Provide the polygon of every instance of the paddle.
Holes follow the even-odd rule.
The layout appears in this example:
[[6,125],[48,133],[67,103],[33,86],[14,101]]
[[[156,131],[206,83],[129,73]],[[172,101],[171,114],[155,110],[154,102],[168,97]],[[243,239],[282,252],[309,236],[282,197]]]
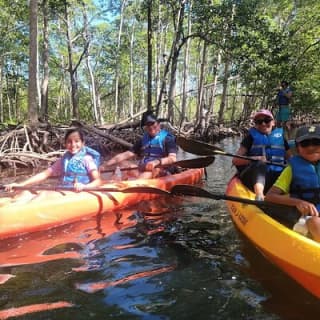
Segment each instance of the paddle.
[[190,185],[185,185],[182,184],[173,186],[170,192],[172,195],[187,196],[191,196],[207,198],[218,200],[225,200],[238,202],[248,204],[254,205],[259,207],[268,208],[275,208],[285,210],[283,209],[289,210],[289,209],[293,211],[294,207],[285,205],[272,203],[270,202],[260,201],[238,197],[230,196],[223,194],[218,194],[212,193],[206,190],[196,186]]
[[[214,162],[215,158],[211,155],[211,156],[197,158],[184,160],[177,161],[173,163],[169,164],[157,165],[156,168],[164,168],[174,166],[178,166],[182,168],[202,168],[208,166]],[[139,168],[136,166],[134,167],[128,167],[120,168],[121,171],[137,170]],[[113,172],[116,170],[114,169],[109,169],[105,170],[101,170],[101,172]]]
[[[132,186],[134,187],[129,187],[121,189],[112,187],[99,187],[85,188],[81,191],[88,192],[111,192],[132,193],[152,193],[162,195],[171,195],[171,193],[165,190],[154,187],[144,186]],[[71,191],[76,192],[76,190],[71,187],[66,187],[60,186],[56,187],[42,186],[34,186],[36,187],[28,186],[17,186],[12,189],[17,190],[27,190],[32,192],[39,191]],[[5,186],[4,185],[0,185],[0,189],[4,190]]]
[[[216,146],[206,143],[202,142],[192,139],[188,139],[182,136],[178,136],[180,137],[177,137],[177,143],[184,151],[195,154],[200,155],[221,155],[226,156],[254,161],[258,161],[258,160],[250,158],[250,157],[238,155],[230,153],[224,151],[220,148]],[[285,167],[286,165],[269,161],[264,162],[270,165]]]
[[[133,187],[130,187],[123,189],[105,187],[84,188],[83,191],[92,192],[100,191],[103,192],[111,192],[134,193],[154,193],[162,195],[170,195],[170,193],[164,190],[152,187],[144,186],[137,186]],[[209,157],[204,157],[192,159],[178,161],[173,163],[169,165],[160,165],[156,167],[167,167],[175,165],[184,168],[202,168],[207,166],[214,162],[215,158],[212,156],[207,156]],[[18,186],[13,188],[16,190],[29,190],[30,192],[41,191],[76,191],[71,187],[55,186],[51,187],[45,186],[37,186],[33,187],[23,186]],[[138,168],[136,167],[130,167],[126,168],[121,168],[121,170],[133,170]],[[104,170],[101,172],[114,172],[114,169],[110,170]],[[0,185],[0,190],[6,189],[4,185]]]

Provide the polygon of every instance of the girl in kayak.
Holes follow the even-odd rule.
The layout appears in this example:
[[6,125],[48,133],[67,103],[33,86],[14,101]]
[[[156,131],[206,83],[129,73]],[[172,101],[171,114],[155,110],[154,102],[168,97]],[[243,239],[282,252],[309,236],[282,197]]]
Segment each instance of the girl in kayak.
[[77,191],[81,191],[86,187],[95,187],[100,185],[101,181],[99,172],[100,158],[100,154],[95,150],[85,146],[83,133],[78,127],[67,131],[65,138],[65,145],[66,151],[62,157],[55,162],[47,169],[19,183],[13,183],[5,186],[5,191],[12,191],[16,187],[23,186],[23,187],[36,184],[41,182],[52,176],[57,177],[61,177],[61,186],[69,186]]
[[[262,109],[253,115],[254,126],[249,131],[248,135],[243,139],[237,152],[237,155],[244,156],[249,156],[252,160],[233,158],[233,163],[237,168],[239,177],[243,184],[256,193],[256,200],[263,201],[265,192],[270,188],[280,174],[284,167],[285,160],[291,157],[291,152],[288,144],[284,137],[284,133],[282,128],[274,128],[275,124],[274,118],[272,114],[269,110]],[[266,161],[269,161],[280,165],[266,164]]]
[[266,193],[266,201],[292,206],[296,207],[302,215],[306,217],[306,224],[311,235],[314,240],[320,242],[320,221],[319,217],[320,205],[320,126],[305,126],[298,129],[295,141],[298,154],[289,160],[289,164],[284,170],[270,190]]

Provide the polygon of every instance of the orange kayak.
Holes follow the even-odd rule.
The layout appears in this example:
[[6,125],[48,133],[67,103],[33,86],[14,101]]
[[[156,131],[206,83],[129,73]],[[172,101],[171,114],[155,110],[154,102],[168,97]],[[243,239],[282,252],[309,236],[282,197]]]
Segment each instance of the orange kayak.
[[[20,200],[17,202],[11,201],[11,198],[0,198],[0,239],[12,237],[31,232],[48,229],[76,221],[106,212],[127,207],[139,203],[140,201],[153,199],[160,196],[159,194],[139,192],[127,193],[116,192],[88,191],[79,192],[67,191],[39,191],[38,196],[31,200]],[[139,186],[147,186],[169,191],[175,184],[194,184],[199,183],[202,178],[204,171],[203,169],[190,169],[180,173],[155,179],[136,180],[105,184],[101,188],[117,188],[121,189]]]
[[[237,202],[227,201],[227,205],[233,221],[236,226],[263,254],[267,258],[301,285],[315,296],[320,298],[320,243],[313,241],[313,240],[294,231],[275,220],[266,214],[260,209],[253,205]],[[254,194],[243,185],[235,176],[229,183],[226,191],[226,195],[255,200]]]

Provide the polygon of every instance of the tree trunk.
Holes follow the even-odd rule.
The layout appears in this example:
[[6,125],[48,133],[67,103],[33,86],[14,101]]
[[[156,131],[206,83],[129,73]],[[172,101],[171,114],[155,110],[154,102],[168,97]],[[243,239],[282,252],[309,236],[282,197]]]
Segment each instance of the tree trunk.
[[156,100],[157,100],[160,94],[161,86],[161,80],[160,82],[161,74],[161,65],[165,51],[162,50],[163,33],[164,33],[161,22],[162,17],[161,12],[162,12],[161,8],[161,4],[162,3],[158,2],[158,8],[157,27],[157,31],[155,35],[156,36],[155,45],[155,79],[154,79],[156,91]]
[[235,79],[234,90],[234,94],[232,104],[232,108],[231,119],[232,123],[235,119],[235,115],[237,102],[237,82]]
[[148,33],[147,31],[148,37],[148,42],[147,40],[148,46],[148,67],[147,88],[147,110],[150,111],[152,110],[152,0],[148,0]]
[[206,121],[206,125],[208,128],[210,120],[210,119],[214,114],[214,107],[216,99],[216,93],[218,81],[218,72],[221,62],[221,55],[219,52],[213,67],[214,71],[213,77],[214,79],[213,84],[211,90],[211,95],[209,103],[209,110],[207,114]]
[[228,86],[229,70],[229,64],[230,64],[228,60],[225,61],[224,69],[223,86],[223,87],[220,106],[218,116],[218,123],[221,124],[224,118],[224,115],[226,103],[227,93]]
[[0,120],[2,124],[4,121],[4,113],[3,96],[3,59],[4,58],[0,57]]
[[130,117],[133,117],[134,113],[134,56],[133,58],[134,50],[134,44],[135,36],[134,31],[135,33],[135,26],[133,21],[133,25],[131,27],[130,46],[130,56],[129,75],[129,81],[130,85],[129,94],[129,113]]
[[42,61],[43,67],[43,77],[41,87],[41,102],[40,117],[44,120],[48,120],[48,95],[49,73],[49,46],[48,23],[48,0],[43,0],[42,4],[43,20],[43,57]]
[[181,47],[181,41],[183,37],[183,27],[185,7],[185,1],[180,1],[180,4],[177,16],[177,28],[175,37],[174,41],[172,45],[172,57],[171,64],[170,83],[168,97],[168,117],[169,121],[174,122],[174,99],[176,88],[176,76],[179,55]]
[[[188,86],[189,60],[189,53],[190,39],[188,39],[186,43],[184,54],[183,72],[182,81],[183,81],[182,86],[182,93],[181,106],[180,127],[183,127],[183,125],[186,119],[186,112],[187,106],[188,90],[189,86]],[[192,34],[191,33],[192,21],[192,15],[191,17],[192,11],[192,1],[190,0],[189,6],[188,19],[188,35]]]
[[[115,113],[114,113],[117,117],[118,118],[120,117],[119,100],[119,89],[120,75],[120,71],[121,43],[122,31],[124,16],[124,12],[126,5],[127,0],[123,0],[122,5],[121,3],[120,22],[118,34],[117,51],[116,67],[115,74],[115,102],[114,109]],[[116,117],[114,120],[116,121]]]
[[85,42],[88,43],[87,48],[86,54],[85,55],[86,59],[86,63],[89,74],[91,89],[91,97],[93,112],[93,117],[96,123],[102,124],[101,119],[101,118],[98,113],[97,100],[97,96],[96,83],[93,71],[91,66],[90,55],[90,42],[89,40],[91,36],[88,27],[88,19],[87,10],[85,6],[85,4],[83,4],[84,10],[83,9],[84,27],[84,34]]
[[38,93],[37,88],[37,69],[38,61],[37,57],[38,53],[38,42],[37,38],[38,34],[38,29],[37,25],[38,19],[38,0],[30,0],[29,7],[30,13],[29,17],[30,25],[30,32],[29,61],[29,71],[28,94],[28,120],[31,126],[34,127],[38,125],[38,117],[37,102],[38,98],[37,93]]
[[9,92],[10,92],[10,86],[8,76],[6,76],[6,94],[8,109],[8,117],[11,122],[12,119],[12,105]]
[[76,74],[76,69],[74,69],[72,56],[73,46],[71,36],[71,32],[69,18],[68,7],[68,3],[69,2],[65,1],[65,13],[64,11],[65,16],[66,30],[67,41],[68,59],[68,71],[70,76],[71,88],[71,96],[72,114],[73,118],[78,119],[79,119],[78,97],[78,90]]
[[205,125],[206,113],[207,115],[208,110],[205,109],[204,96],[204,86],[205,74],[205,70],[207,63],[207,43],[204,39],[203,45],[201,61],[199,79],[198,93],[197,106],[197,111],[196,120],[197,122],[196,129],[200,131],[201,135],[204,133]]

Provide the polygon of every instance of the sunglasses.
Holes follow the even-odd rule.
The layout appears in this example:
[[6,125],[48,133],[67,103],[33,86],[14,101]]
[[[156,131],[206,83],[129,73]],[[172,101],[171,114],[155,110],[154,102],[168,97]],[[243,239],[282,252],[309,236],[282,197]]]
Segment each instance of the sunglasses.
[[309,140],[304,140],[299,143],[300,146],[304,148],[310,146],[320,146],[320,139],[307,139]]
[[254,123],[259,125],[264,124],[262,123],[268,124],[272,121],[274,120],[271,118],[262,118],[264,119],[260,119],[254,120]]

